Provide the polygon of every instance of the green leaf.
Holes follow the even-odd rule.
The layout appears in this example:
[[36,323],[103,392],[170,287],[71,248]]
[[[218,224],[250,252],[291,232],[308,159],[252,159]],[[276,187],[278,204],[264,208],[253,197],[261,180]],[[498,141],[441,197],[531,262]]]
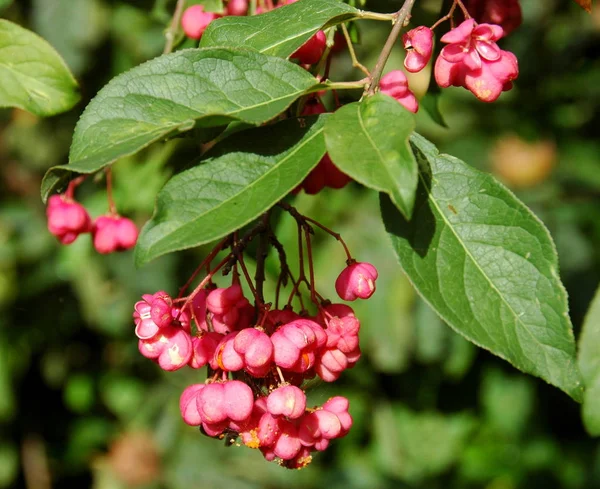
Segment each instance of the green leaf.
[[443,127],[448,129],[448,126],[439,108],[439,100],[441,94],[438,92],[428,92],[420,101],[420,106],[424,108],[424,109],[434,122]]
[[320,160],[325,152],[323,127],[326,116],[286,120],[273,125],[252,129],[236,134],[214,147],[202,164],[177,175],[168,182],[158,195],[156,208],[153,218],[144,226],[137,243],[135,256],[137,265],[141,265],[163,254],[195,246],[215,240],[242,227],[270,208],[299,184]]
[[583,393],[582,381],[575,359],[575,343],[569,318],[566,292],[559,279],[556,250],[548,232],[539,219],[506,188],[489,175],[475,170],[456,158],[438,153],[437,148],[420,136],[414,135],[411,140],[420,168],[420,182],[412,222],[407,222],[386,197],[382,199],[383,218],[401,265],[413,284],[424,298],[450,326],[474,343],[505,359],[523,371],[540,377],[563,390],[576,400],[581,401]]
[[0,107],[16,107],[33,113],[39,116],[50,116],[69,110],[78,102],[79,98],[77,83],[58,53],[44,40],[32,32],[6,20],[0,18],[0,89]]
[[52,189],[65,181],[69,172],[90,173],[98,170],[122,157],[133,154],[154,142],[197,127],[205,128],[223,125],[234,119],[255,124],[264,123],[282,112],[297,98],[319,84],[317,80],[305,70],[287,61],[248,50],[217,48],[183,50],[153,59],[111,80],[88,105],[76,126],[69,157],[69,164],[51,168],[42,182],[42,196],[45,200]]
[[578,363],[583,377],[586,390],[584,397],[582,413],[585,427],[591,436],[600,436],[600,289],[599,287],[586,315],[579,341],[579,352]]
[[335,164],[345,173],[364,185],[389,195],[402,214],[409,219],[412,214],[418,179],[417,164],[410,148],[408,140],[415,126],[414,116],[393,98],[383,94],[378,94],[359,103],[348,104],[337,110],[327,123],[325,129],[325,137],[328,153]]
[[228,16],[211,23],[203,35],[201,41],[200,47],[226,46],[231,47],[248,47],[263,53],[286,58],[292,54],[318,31],[323,28],[360,17],[360,11],[348,5],[335,0],[299,0],[299,1],[257,16],[246,17]]

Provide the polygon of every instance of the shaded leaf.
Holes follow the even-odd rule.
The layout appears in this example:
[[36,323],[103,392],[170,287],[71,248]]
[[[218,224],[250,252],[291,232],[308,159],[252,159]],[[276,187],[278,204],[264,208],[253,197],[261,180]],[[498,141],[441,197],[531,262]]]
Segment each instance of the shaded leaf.
[[74,106],[79,99],[77,83],[60,56],[47,42],[32,32],[6,20],[0,18],[0,89],[0,107],[16,107],[33,113],[39,116],[51,116],[68,110]]
[[445,128],[449,128],[439,108],[439,101],[441,93],[437,92],[428,92],[420,101],[420,106],[424,108],[427,113],[435,123]]
[[578,362],[584,381],[586,388],[582,410],[584,424],[588,432],[593,436],[600,436],[600,287],[596,293],[594,298],[586,315],[579,341],[579,353]]
[[360,13],[357,9],[336,0],[299,0],[299,1],[257,16],[229,16],[212,22],[206,30],[201,39],[201,47],[227,46],[232,47],[249,47],[263,53],[281,57],[287,57],[293,53],[319,30],[325,27],[357,18]]
[[53,188],[66,180],[69,172],[90,173],[98,170],[124,156],[133,154],[154,142],[197,127],[205,128],[223,125],[234,119],[256,124],[263,123],[282,112],[297,98],[317,85],[317,80],[305,70],[287,61],[250,51],[220,48],[184,50],[161,56],[139,66],[111,80],[88,105],[76,126],[69,157],[69,164],[51,168],[42,182],[42,198],[46,198]]
[[325,128],[325,137],[328,153],[335,164],[345,173],[364,185],[389,195],[402,214],[411,219],[418,180],[417,164],[410,148],[408,139],[415,126],[414,116],[393,98],[383,94],[377,94],[360,102],[346,105],[336,111],[328,121]]
[[326,116],[287,120],[273,125],[252,129],[236,134],[214,147],[202,164],[177,175],[168,182],[158,195],[156,209],[153,217],[142,230],[136,248],[136,264],[141,265],[165,253],[192,247],[215,240],[240,228],[267,210],[297,186],[324,155],[323,127]]
[[416,134],[411,140],[420,166],[420,182],[413,221],[407,222],[386,197],[381,200],[384,221],[401,264],[418,291],[448,324],[472,342],[507,360],[519,369],[542,378],[566,392],[577,401],[582,400],[583,388],[575,359],[575,343],[568,313],[566,292],[560,281],[555,247],[546,228],[513,194],[489,175],[475,170],[456,158],[438,153],[437,148]]

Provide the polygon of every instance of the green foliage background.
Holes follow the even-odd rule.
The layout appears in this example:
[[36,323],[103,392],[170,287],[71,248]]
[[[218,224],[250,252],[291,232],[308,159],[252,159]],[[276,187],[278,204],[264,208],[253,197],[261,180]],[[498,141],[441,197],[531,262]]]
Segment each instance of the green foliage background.
[[[293,205],[344,235],[358,259],[372,261],[382,272],[374,299],[355,305],[362,322],[363,360],[333,385],[317,384],[310,391],[311,403],[320,403],[336,392],[350,397],[355,426],[349,436],[336,442],[304,471],[287,471],[264,461],[258,452],[210,441],[180,421],[178,396],[186,385],[201,379],[199,372],[181,371],[165,375],[138,353],[131,318],[132,306],[141,294],[161,289],[175,293],[207,251],[207,247],[162,257],[136,271],[131,253],[103,257],[93,252],[87,235],[62,248],[47,231],[38,187],[46,168],[66,161],[73,128],[84,106],[110,78],[162,52],[163,32],[173,6],[168,0],[122,2],[105,0],[0,1],[0,15],[40,34],[61,53],[82,86],[82,103],[66,114],[42,120],[21,111],[0,110],[0,487],[46,488],[44,476],[50,474],[52,487],[124,488],[141,469],[154,470],[153,481],[141,487],[168,489],[294,487],[363,488],[600,488],[600,445],[583,430],[579,406],[554,387],[518,372],[497,358],[472,346],[442,323],[416,295],[399,268],[379,218],[377,196],[356,185],[314,196],[299,195]],[[498,141],[513,134],[528,142],[551,141],[556,147],[556,165],[551,174],[531,187],[513,189],[549,227],[559,251],[562,278],[569,292],[571,315],[577,334],[600,278],[600,140],[600,62],[594,54],[600,46],[600,14],[587,15],[572,2],[522,0],[525,23],[503,43],[519,57],[521,74],[514,89],[492,105],[483,104],[461,89],[444,90],[439,105],[449,128],[436,125],[423,109],[418,114],[418,130],[445,151],[485,171],[495,171],[513,157],[498,153]],[[159,144],[114,166],[118,209],[143,224],[151,214],[156,194],[170,175],[187,167],[197,151],[189,140]],[[337,242],[319,238],[315,259],[318,280],[329,297],[334,295],[333,282],[344,262]],[[388,31],[377,23],[358,23],[362,34],[358,52],[363,64],[372,67]],[[81,199],[95,217],[105,211],[105,195],[91,181],[81,188]],[[431,24],[438,1],[421,0],[414,21]],[[357,79],[345,54],[332,64],[338,78]],[[293,248],[295,224],[282,219],[277,232]],[[399,9],[400,1],[368,1],[367,9],[389,12]],[[387,69],[398,68],[403,60],[399,45]],[[134,442],[141,431],[152,436],[156,445]],[[523,165],[535,164],[536,157],[530,156]]]

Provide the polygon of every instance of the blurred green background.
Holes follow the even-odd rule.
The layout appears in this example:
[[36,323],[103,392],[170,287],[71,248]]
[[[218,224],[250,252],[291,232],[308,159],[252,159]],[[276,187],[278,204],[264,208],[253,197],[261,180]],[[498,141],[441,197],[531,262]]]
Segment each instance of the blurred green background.
[[[524,375],[452,332],[415,294],[396,263],[379,219],[377,196],[356,185],[312,197],[301,194],[292,201],[302,211],[343,234],[358,259],[373,262],[381,272],[377,294],[369,301],[355,305],[362,324],[363,359],[334,384],[316,384],[309,392],[311,403],[321,403],[335,393],[350,397],[355,424],[350,434],[316,457],[310,468],[293,472],[265,462],[259,452],[210,440],[182,422],[177,403],[184,386],[203,380],[202,372],[186,370],[166,374],[138,353],[131,317],[133,305],[141,294],[163,289],[174,295],[206,253],[206,248],[164,257],[136,271],[130,253],[102,257],[93,251],[88,235],[80,237],[72,246],[62,246],[46,231],[44,207],[39,198],[39,183],[47,167],[65,162],[73,128],[86,103],[113,76],[161,53],[173,3],[168,0],[115,1],[111,0],[0,0],[0,15],[38,32],[62,54],[82,85],[83,101],[69,113],[43,121],[22,111],[0,110],[0,488],[71,488],[120,489],[130,487],[177,489],[208,488],[484,488],[600,488],[600,444],[583,431],[578,404],[542,381]],[[521,73],[514,89],[493,105],[483,104],[462,89],[443,90],[439,106],[449,128],[438,126],[422,109],[418,115],[419,130],[446,151],[504,180],[546,223],[556,242],[576,335],[600,277],[600,58],[600,10],[589,16],[570,0],[522,0],[524,24],[501,44],[518,55]],[[114,166],[118,210],[142,223],[151,215],[155,195],[170,175],[189,164],[198,150],[190,140],[181,140],[157,145]],[[338,243],[318,233],[315,256],[317,279],[324,294],[334,298],[333,281],[345,263]],[[362,63],[372,67],[390,26],[367,22],[357,25],[361,34],[357,50]],[[92,178],[78,190],[78,196],[94,217],[106,211],[105,194]],[[414,22],[432,24],[440,7],[440,0],[419,0]],[[332,79],[358,79],[345,53],[333,59]],[[276,232],[293,249],[295,225],[282,217]],[[387,13],[399,9],[401,1],[369,1],[366,8]],[[411,86],[421,97],[429,84],[429,71],[411,78]],[[387,70],[402,66],[402,50],[398,44]]]

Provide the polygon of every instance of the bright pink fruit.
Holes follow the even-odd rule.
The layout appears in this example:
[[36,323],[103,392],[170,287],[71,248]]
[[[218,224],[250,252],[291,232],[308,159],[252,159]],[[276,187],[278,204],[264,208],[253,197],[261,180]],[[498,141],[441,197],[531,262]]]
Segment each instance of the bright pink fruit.
[[394,70],[383,76],[380,81],[380,91],[394,98],[408,110],[414,113],[418,112],[418,103],[414,95],[410,90],[408,85],[408,81],[405,74],[400,70]]
[[468,19],[442,37],[441,41],[448,44],[442,50],[435,64],[434,72],[436,81],[441,87],[456,86],[461,86],[469,90],[479,99],[486,102],[493,102],[500,96],[501,92],[512,88],[512,81],[518,77],[518,63],[516,57],[510,52],[501,50],[496,43],[504,34],[503,30],[500,26],[492,24],[483,24],[477,25],[473,19]]
[[358,262],[347,266],[340,274],[336,280],[335,285],[336,290],[340,298],[348,301],[352,301],[358,298],[367,299],[375,292],[375,281],[378,276],[378,272],[374,266],[365,262]]
[[302,46],[290,56],[291,58],[298,59],[301,64],[315,64],[321,59],[326,47],[326,36],[323,31],[319,31]]
[[270,393],[267,399],[267,408],[270,414],[274,416],[284,416],[291,419],[295,419],[299,418],[304,414],[306,407],[306,396],[300,388],[292,385],[286,385],[276,389]]
[[229,0],[226,9],[227,15],[234,16],[243,16],[247,14],[248,8],[248,0]]
[[216,13],[204,11],[204,6],[200,5],[194,5],[187,8],[184,12],[181,19],[181,24],[185,35],[193,39],[200,39],[207,26],[214,20],[220,16]]
[[139,341],[139,351],[146,357],[155,360],[163,370],[170,371],[178,370],[184,366],[190,361],[193,352],[191,339],[188,332],[179,327],[171,326],[160,329],[156,335],[149,339]]
[[420,26],[405,33],[402,38],[407,54],[404,63],[405,68],[410,72],[415,73],[421,71],[427,64],[431,58],[433,47],[433,31],[429,28],[424,26]]
[[138,235],[138,230],[135,224],[130,219],[118,216],[107,215],[98,217],[94,222],[92,231],[94,248],[100,253],[106,254],[118,251],[123,251],[134,247],[136,243]]
[[300,373],[309,370],[315,364],[315,356],[326,343],[327,337],[322,327],[316,322],[306,319],[298,319],[280,327],[271,337],[274,348],[274,362],[279,366],[290,371]]
[[217,346],[222,339],[222,335],[214,332],[206,332],[200,337],[192,337],[192,356],[189,362],[190,367],[195,368],[200,368],[210,363],[211,368],[215,369],[219,366],[213,361]]
[[65,196],[58,195],[54,195],[49,198],[47,210],[48,230],[60,240],[62,244],[71,244],[81,233],[86,233],[91,231],[91,220],[88,213],[82,205]]
[[183,420],[189,425],[194,426],[200,426],[202,423],[202,418],[198,410],[196,399],[199,393],[205,388],[205,384],[193,384],[184,390],[180,397],[180,409]]

